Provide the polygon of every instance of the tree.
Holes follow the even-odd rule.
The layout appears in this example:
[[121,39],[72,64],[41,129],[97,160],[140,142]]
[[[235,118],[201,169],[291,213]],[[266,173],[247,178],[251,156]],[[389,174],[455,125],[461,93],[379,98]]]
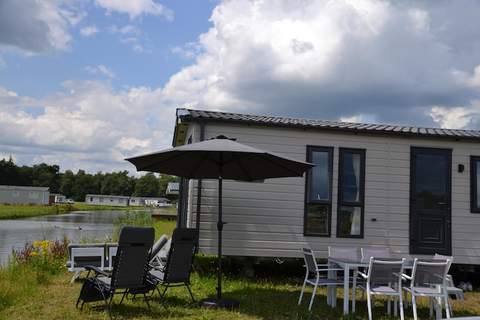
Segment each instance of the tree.
[[71,170],[67,170],[61,175],[60,184],[60,192],[66,196],[66,197],[71,198],[74,196],[75,179],[75,175]]
[[155,197],[160,195],[159,194],[160,186],[159,179],[157,179],[153,173],[147,173],[147,174],[137,179],[136,178],[134,193],[135,196]]
[[50,187],[50,192],[54,193],[59,192],[60,186],[60,182],[59,165],[50,165],[43,163],[33,166],[32,175],[33,180],[32,181],[32,185],[35,186]]

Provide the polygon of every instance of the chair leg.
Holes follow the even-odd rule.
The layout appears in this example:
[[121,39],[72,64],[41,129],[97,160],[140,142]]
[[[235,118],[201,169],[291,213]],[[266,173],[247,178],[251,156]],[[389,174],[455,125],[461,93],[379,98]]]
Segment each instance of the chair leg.
[[400,319],[403,320],[404,320],[404,312],[403,299],[402,292],[400,292],[399,299],[399,303],[400,315]]
[[368,314],[369,320],[372,320],[372,301],[371,296],[369,291],[368,293],[368,288],[366,293],[367,297],[367,302]]
[[123,302],[125,297],[127,296],[128,292],[129,291],[125,291],[123,294],[119,304],[120,306]]
[[193,303],[194,301],[195,303],[195,299],[192,292],[190,287],[189,284],[185,283],[187,284],[185,284],[190,295]]
[[147,299],[146,293],[143,293],[145,303],[146,303],[149,310],[150,311],[151,311],[151,307],[149,302],[148,301],[148,297]]
[[317,281],[314,286],[314,287],[311,298],[308,310],[311,311],[312,305],[313,307],[313,302],[316,294],[316,290],[318,285]]
[[298,305],[302,305],[301,304],[303,297],[304,291],[306,286],[306,282],[308,275],[307,276],[304,281],[301,291],[298,302]]
[[448,298],[448,294],[445,289],[444,294],[445,305],[446,313],[446,318],[449,319],[450,319],[450,306]]
[[414,320],[417,320],[418,319],[417,312],[416,299],[414,294],[412,293],[411,292],[412,305]]
[[356,286],[358,273],[358,269],[355,269],[353,273],[352,293],[352,313],[355,313],[356,311]]

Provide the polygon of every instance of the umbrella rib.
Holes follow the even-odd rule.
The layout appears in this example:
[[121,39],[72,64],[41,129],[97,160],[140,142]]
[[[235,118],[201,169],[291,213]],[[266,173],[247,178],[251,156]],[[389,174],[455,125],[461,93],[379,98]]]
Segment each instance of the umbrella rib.
[[196,169],[197,171],[203,163],[204,162],[208,159],[209,155],[208,153],[205,153],[205,156],[203,157],[202,158],[194,168],[190,171],[189,176],[192,177],[195,171],[196,173]]
[[241,162],[241,159],[238,159],[237,163],[240,168],[244,173],[247,176],[248,180],[253,181],[252,177],[251,176],[245,168]]

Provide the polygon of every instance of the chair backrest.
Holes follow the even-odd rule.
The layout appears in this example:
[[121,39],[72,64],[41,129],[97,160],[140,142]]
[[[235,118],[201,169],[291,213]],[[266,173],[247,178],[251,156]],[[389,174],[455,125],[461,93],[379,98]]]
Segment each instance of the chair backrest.
[[166,235],[162,235],[155,243],[152,248],[150,254],[150,262],[152,262],[156,257],[162,249],[168,242],[169,241],[167,236]]
[[154,234],[155,232],[153,228],[133,227],[125,226],[120,232],[118,247],[116,256],[113,266],[111,284],[112,289],[121,288],[139,288],[144,286],[147,272],[149,253],[154,241]]
[[192,228],[178,228],[173,231],[170,249],[165,267],[165,272],[163,280],[166,283],[188,283],[195,253],[196,244],[197,230]]
[[403,272],[403,267],[405,262],[404,258],[400,259],[378,258],[371,257],[368,272],[368,281],[371,287],[382,286],[391,286],[396,283],[401,283],[401,275]]
[[371,257],[376,258],[390,258],[391,256],[389,248],[385,247],[367,247],[363,248],[362,246],[361,251],[361,257],[362,261],[367,262],[369,262]]
[[412,272],[412,277],[411,286],[416,287],[429,287],[433,285],[446,285],[446,277],[452,261],[448,259],[444,260],[423,260],[415,259]]
[[309,248],[303,248],[302,250],[303,252],[305,264],[306,269],[309,274],[316,274],[316,269],[317,271],[318,267],[313,251]]
[[345,259],[352,260],[356,261],[359,260],[359,255],[358,248],[354,247],[333,247],[329,246],[328,249],[328,257],[330,258]]
[[446,259],[450,260],[451,263],[453,263],[453,256],[449,256],[443,255],[436,253],[435,254],[433,258],[433,260],[448,260]]

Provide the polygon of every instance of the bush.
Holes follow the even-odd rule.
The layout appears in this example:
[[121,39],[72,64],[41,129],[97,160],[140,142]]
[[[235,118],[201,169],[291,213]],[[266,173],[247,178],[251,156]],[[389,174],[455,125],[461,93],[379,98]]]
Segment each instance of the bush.
[[37,289],[40,284],[48,283],[51,277],[60,273],[63,269],[67,253],[68,242],[65,237],[62,241],[36,241],[30,244],[26,244],[24,248],[12,252],[12,258],[7,266],[0,269],[0,311],[14,304],[20,299],[30,296]]

